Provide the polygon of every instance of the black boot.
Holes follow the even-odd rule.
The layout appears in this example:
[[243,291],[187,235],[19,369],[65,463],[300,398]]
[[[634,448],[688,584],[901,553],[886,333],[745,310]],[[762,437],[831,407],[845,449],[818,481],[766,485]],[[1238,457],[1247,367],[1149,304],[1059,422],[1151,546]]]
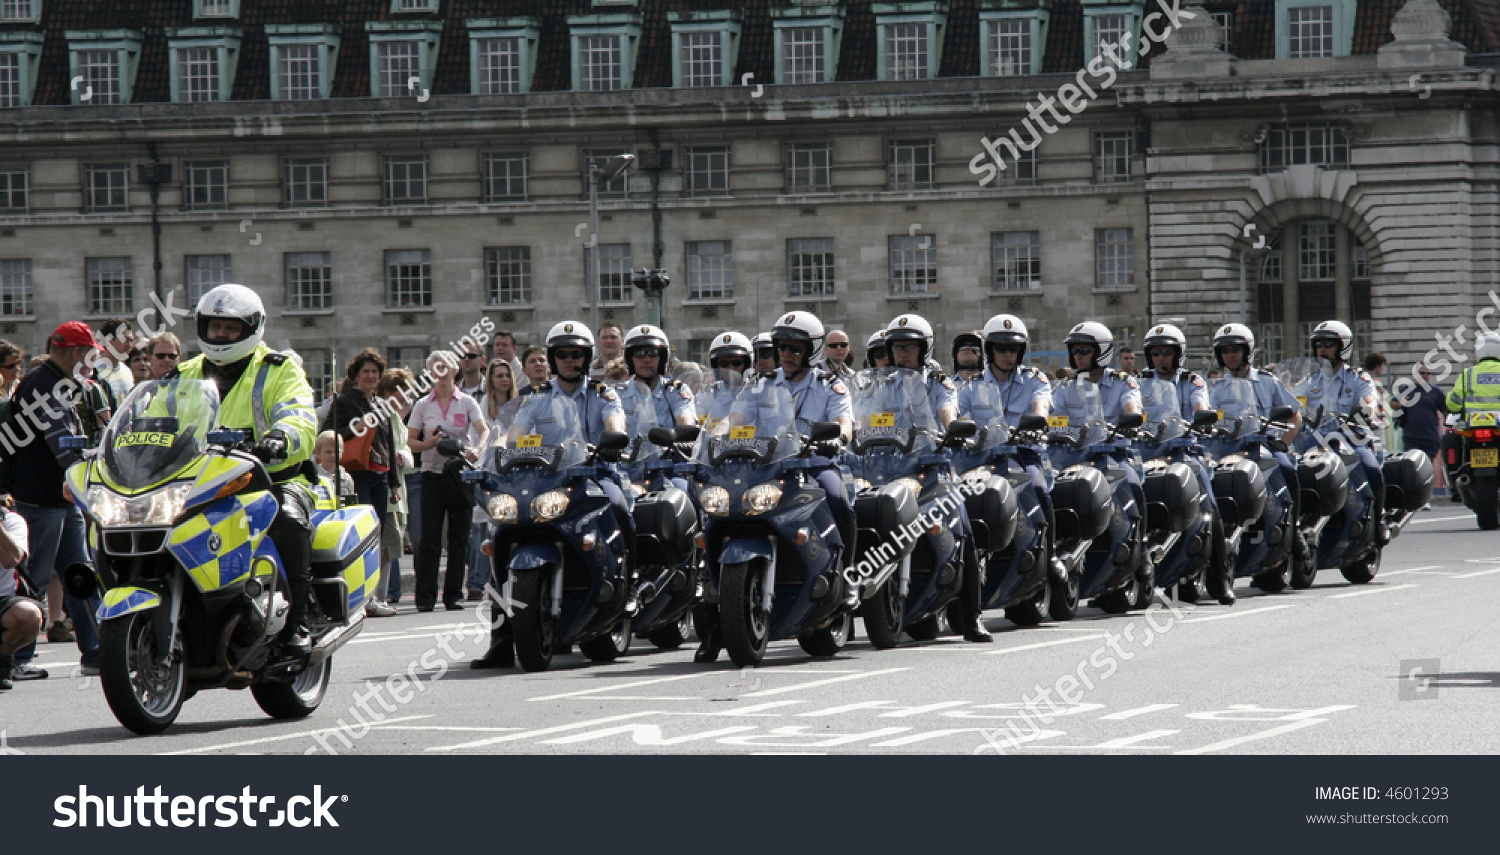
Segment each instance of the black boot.
[[[296,569],[299,565],[290,560],[285,564],[289,574],[289,607],[287,621],[280,635],[281,653],[285,658],[305,658],[310,652],[312,647],[310,630],[307,622],[308,602],[311,584],[311,568],[307,561],[300,562],[301,570]],[[307,550],[309,560],[311,550]]]
[[717,614],[713,611],[711,606],[699,606],[696,616],[698,624],[710,627],[709,631],[694,654],[694,661],[698,663],[710,663],[716,661],[722,649],[722,636],[718,623]]
[[483,657],[470,661],[470,668],[476,670],[509,668],[514,666],[515,662],[514,646],[513,639],[509,631],[509,625],[505,624],[491,632],[491,645]]

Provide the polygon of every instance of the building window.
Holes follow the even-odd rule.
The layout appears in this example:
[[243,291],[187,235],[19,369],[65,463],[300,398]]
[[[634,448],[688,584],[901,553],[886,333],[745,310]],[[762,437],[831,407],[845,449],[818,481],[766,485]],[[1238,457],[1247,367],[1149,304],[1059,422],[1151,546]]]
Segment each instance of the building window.
[[23,317],[32,315],[32,304],[33,288],[31,259],[0,259],[0,317]]
[[289,158],[284,161],[284,201],[287,207],[296,208],[314,208],[328,206],[328,158]]
[[531,251],[529,246],[513,246],[509,247],[493,247],[485,249],[486,267],[486,304],[491,305],[519,305],[530,304],[532,299],[531,280]]
[[128,209],[128,197],[129,163],[100,163],[85,165],[85,213],[122,212]]
[[196,306],[203,294],[215,287],[233,281],[231,259],[230,255],[190,255],[185,258],[186,278],[186,294],[188,304]]
[[1299,281],[1303,283],[1317,281],[1331,281],[1335,279],[1336,263],[1335,224],[1328,220],[1305,220],[1299,226]]
[[239,30],[225,27],[199,27],[168,30],[171,65],[170,83],[172,101],[184,103],[195,103],[225,101],[229,100],[235,76],[240,43]]
[[825,82],[824,38],[821,29],[812,27],[785,28],[780,33],[783,52],[782,77],[781,84],[808,84]]
[[733,299],[733,274],[732,245],[730,241],[702,241],[686,243],[686,252],[689,300]]
[[719,10],[721,11],[673,12],[668,13],[673,35],[672,50],[673,86],[686,88],[727,86],[733,84],[732,76],[737,58],[739,36],[741,31],[739,10]]
[[426,20],[397,20],[393,21],[366,22],[365,27],[369,31],[371,66],[371,95],[375,97],[406,97],[419,98],[432,89],[434,71],[439,49],[442,22]]
[[302,366],[313,395],[315,405],[320,405],[327,396],[333,382],[331,349],[326,348],[299,348],[298,352],[302,359]]
[[935,142],[930,139],[892,140],[888,143],[887,182],[888,189],[894,191],[908,191],[932,189],[934,185],[933,171],[935,156]]
[[183,48],[177,52],[177,75],[179,94],[179,100],[187,102],[208,102],[218,100],[219,90],[219,73],[217,51],[210,47]]
[[632,262],[631,246],[627,244],[601,244],[597,246],[598,254],[598,298],[601,303],[630,303],[630,277]]
[[397,13],[420,12],[428,12],[435,11],[435,0],[393,0],[391,8],[393,12]]
[[79,76],[84,78],[78,83],[83,89],[80,100],[87,96],[88,103],[106,105],[122,103],[121,99],[120,52],[111,50],[87,50],[76,53],[76,68]]
[[792,144],[787,146],[786,176],[786,192],[791,194],[831,192],[831,144],[822,143]]
[[484,155],[484,201],[488,203],[511,202],[525,202],[528,197],[527,183],[528,179],[529,155],[524,152],[516,153],[488,153]]
[[409,83],[414,77],[420,82],[420,47],[417,41],[391,41],[379,43],[377,49],[379,68],[380,94],[384,96],[397,96],[409,93],[415,87]]
[[919,23],[902,23],[887,26],[884,42],[884,55],[887,80],[919,80],[928,78],[928,55],[927,26]]
[[1096,229],[1096,291],[1125,291],[1134,290],[1133,229]]
[[997,233],[992,234],[992,256],[993,276],[991,286],[992,292],[1019,291],[1041,291],[1040,248],[1039,231]]
[[470,39],[471,91],[483,95],[514,94],[530,91],[540,24],[537,19],[529,17],[473,20],[468,21]]
[[237,18],[239,11],[239,0],[194,0],[194,18]]
[[568,18],[571,36],[573,89],[580,91],[611,91],[629,88],[633,84],[635,56],[640,36],[639,16],[633,13],[614,13],[599,15],[572,16]]
[[22,165],[0,166],[0,212],[11,213],[26,213],[29,206],[29,167]]
[[995,186],[1034,186],[1037,182],[1037,156],[1038,146],[1028,150],[1018,151],[1018,157],[1014,158],[996,177]]
[[321,98],[319,46],[311,44],[293,44],[280,47],[278,56],[279,96],[285,100],[308,100]]
[[788,296],[793,298],[806,297],[833,296],[835,292],[834,240],[830,238],[794,239],[787,241],[788,267]]
[[997,21],[992,28],[990,48],[991,66],[994,76],[1013,76],[1031,73],[1033,53],[1031,34],[1031,21],[1024,18],[1005,18]]
[[889,237],[890,277],[892,294],[925,293],[935,291],[937,283],[937,266],[935,240],[932,235],[898,235]]
[[702,366],[707,366],[712,339],[694,338],[688,340],[686,348],[687,361],[696,363]]
[[0,52],[0,108],[10,108],[24,106],[23,89],[21,79],[21,68],[23,61],[23,55],[16,51]]
[[427,204],[427,175],[428,159],[426,155],[413,155],[411,156],[388,156],[385,160],[385,186],[386,192],[385,205],[404,205]]
[[[843,27],[843,14],[838,6],[794,6],[790,8],[772,10],[774,33],[774,59],[777,84],[811,84],[831,82],[837,79],[837,66]],[[883,62],[884,51],[879,51],[877,62]]]
[[87,303],[89,316],[117,316],[133,312],[133,282],[132,259],[128,257],[86,258],[88,297]]
[[1331,6],[1312,6],[1308,7],[1296,7],[1288,9],[1288,59],[1334,57],[1333,10]]
[[731,165],[731,155],[729,146],[687,147],[684,158],[684,193],[689,196],[726,196],[730,194],[729,181]]
[[1371,275],[1369,255],[1367,249],[1361,244],[1355,243],[1351,248],[1351,280],[1369,280]]
[[1278,171],[1294,165],[1311,164],[1333,169],[1347,167],[1349,163],[1349,140],[1343,126],[1331,123],[1293,123],[1274,125],[1268,128],[1260,152],[1261,168],[1263,172]]
[[302,252],[285,254],[286,286],[286,307],[291,310],[325,310],[333,308],[332,291],[331,252]]
[[1095,184],[1125,183],[1131,181],[1131,163],[1133,151],[1134,133],[1129,131],[1101,132],[1094,134],[1094,180]]
[[387,308],[428,307],[432,305],[431,250],[387,250],[385,254],[387,289]]
[[[586,199],[589,182],[593,180],[590,170],[596,166],[603,168],[610,159],[621,153],[617,150],[583,150],[583,176]],[[598,186],[598,199],[628,199],[628,168],[612,180]]]
[[69,31],[69,78],[82,78],[75,87],[70,85],[70,102],[74,104],[105,105],[130,103],[133,80],[140,50],[141,34],[135,31],[119,30],[91,32]]
[[271,71],[271,100],[307,100],[328,98],[331,94],[332,72],[336,65],[340,37],[338,29],[332,24],[270,24],[266,26],[269,43]]
[[227,161],[215,161],[211,162],[187,162],[183,164],[183,196],[184,210],[198,211],[211,210],[223,210],[227,208],[228,175],[229,166]]
[[877,56],[877,78],[884,80],[917,80],[937,77],[946,24],[946,3],[916,2],[900,4],[876,4],[876,38],[879,49]]
[[1139,47],[1138,32],[1144,6],[1140,0],[1121,0],[1104,5],[1097,5],[1105,0],[1085,0],[1085,65],[1089,65],[1098,57],[1102,57],[1101,62],[1120,69],[1132,69]]
[[1220,27],[1222,34],[1222,50],[1228,53],[1232,53],[1232,38],[1234,23],[1234,12],[1211,12],[1209,16]]
[[36,22],[40,17],[41,0],[0,0],[0,21],[7,22]]
[[414,375],[420,376],[425,367],[425,362],[429,354],[428,349],[420,346],[414,347],[386,347],[387,363],[389,367],[401,367],[413,372]]

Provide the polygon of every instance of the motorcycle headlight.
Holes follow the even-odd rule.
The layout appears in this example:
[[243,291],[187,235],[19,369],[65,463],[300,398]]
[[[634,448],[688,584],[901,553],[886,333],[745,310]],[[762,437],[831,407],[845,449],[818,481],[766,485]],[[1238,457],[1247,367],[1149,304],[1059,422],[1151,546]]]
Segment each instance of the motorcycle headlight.
[[900,484],[906,487],[911,493],[913,498],[920,497],[922,490],[922,483],[917,479],[909,477],[896,478],[894,483]]
[[630,499],[635,499],[645,494],[645,490],[643,486],[636,482],[626,481],[624,484],[624,492]]
[[781,484],[774,482],[767,482],[751,488],[743,494],[742,503],[746,511],[751,514],[758,514],[766,512],[772,509],[779,503],[783,492]]
[[700,491],[700,502],[705,512],[712,515],[719,516],[727,515],[729,504],[729,494],[726,488],[719,486],[705,486]]
[[504,493],[498,493],[491,496],[486,504],[486,512],[493,521],[504,524],[512,524],[516,522],[518,517],[518,502],[514,496]]
[[131,497],[121,496],[104,487],[96,485],[87,490],[86,501],[90,513],[102,526],[131,525],[170,525],[182,511],[192,487],[188,482],[172,485],[141,496]]
[[962,479],[966,481],[975,481],[982,482],[987,480],[993,473],[992,469],[987,466],[981,466],[967,471],[962,474]]
[[531,502],[531,514],[533,519],[538,522],[548,522],[562,515],[567,509],[569,502],[569,495],[561,490],[551,490],[536,496]]

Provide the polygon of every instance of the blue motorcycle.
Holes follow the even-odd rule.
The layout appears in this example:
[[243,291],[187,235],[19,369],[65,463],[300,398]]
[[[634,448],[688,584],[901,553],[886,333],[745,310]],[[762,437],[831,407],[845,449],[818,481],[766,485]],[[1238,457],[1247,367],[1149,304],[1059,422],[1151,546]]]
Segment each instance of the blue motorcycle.
[[837,423],[815,423],[806,439],[797,433],[794,404],[787,390],[761,378],[739,393],[726,417],[701,441],[692,471],[700,504],[707,518],[707,556],[712,593],[717,593],[720,625],[726,650],[737,667],[760,664],[770,641],[795,637],[804,650],[815,656],[832,656],[842,649],[852,632],[855,603],[848,599],[849,586],[840,572],[847,558],[826,539],[837,527],[825,493],[816,480],[812,455],[817,443],[839,438]]
[[1295,559],[1294,540],[1297,535],[1294,495],[1274,453],[1285,448],[1279,436],[1287,430],[1294,411],[1287,406],[1273,409],[1268,420],[1260,419],[1253,381],[1228,375],[1211,381],[1209,388],[1210,404],[1218,410],[1221,426],[1206,445],[1215,462],[1214,490],[1227,526],[1244,528],[1229,539],[1235,578],[1251,577],[1253,586],[1270,593],[1285,589],[1295,573],[1306,573]]
[[631,618],[626,609],[631,589],[629,527],[600,485],[617,477],[610,466],[629,443],[627,434],[606,431],[596,448],[587,445],[575,403],[558,395],[541,393],[526,397],[502,447],[492,447],[485,471],[478,477],[483,507],[496,526],[490,547],[496,578],[501,580],[507,621],[513,634],[517,659],[527,672],[548,669],[555,650],[576,643],[585,656],[594,661],[611,661],[626,652],[631,639]]
[[[1203,460],[1202,449],[1188,423],[1183,420],[1176,384],[1149,374],[1138,381],[1146,420],[1135,442],[1144,466],[1143,488],[1146,504],[1148,553],[1155,569],[1155,584],[1162,589],[1177,587],[1180,600],[1197,603],[1208,580],[1223,580],[1227,568],[1223,553],[1224,529],[1212,497],[1212,475]],[[1217,414],[1209,410],[1195,414],[1193,425],[1203,427],[1217,422]]]

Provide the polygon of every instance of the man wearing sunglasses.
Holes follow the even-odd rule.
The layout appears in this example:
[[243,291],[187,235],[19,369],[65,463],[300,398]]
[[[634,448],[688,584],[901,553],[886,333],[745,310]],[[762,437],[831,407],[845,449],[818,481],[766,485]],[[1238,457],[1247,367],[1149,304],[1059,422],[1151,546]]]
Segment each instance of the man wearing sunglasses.
[[1182,366],[1186,343],[1185,336],[1177,326],[1169,324],[1161,324],[1151,328],[1143,344],[1147,358],[1147,376],[1156,378],[1173,383],[1177,391],[1181,419],[1191,422],[1194,412],[1210,409],[1206,383],[1194,373]]
[[149,357],[150,379],[159,379],[177,367],[180,360],[181,350],[181,342],[175,334],[168,332],[163,332],[149,341],[146,350]]
[[[1353,355],[1353,334],[1347,324],[1331,319],[1316,325],[1309,337],[1314,357],[1328,361],[1329,367],[1320,383],[1332,389],[1323,393],[1323,401],[1333,401],[1336,408],[1345,415],[1355,415],[1374,432],[1382,430],[1379,423],[1381,409],[1380,394],[1373,378],[1367,373],[1348,364]],[[1374,510],[1372,518],[1381,522],[1376,529],[1377,542],[1382,548],[1389,543],[1390,537],[1383,515],[1384,484],[1382,467],[1372,447],[1372,440],[1353,443],[1374,494]]]
[[478,401],[482,401],[484,394],[484,374],[485,360],[482,346],[469,343],[460,353],[459,375],[455,379],[455,384],[458,390]]
[[824,365],[828,371],[841,379],[846,380],[853,376],[854,371],[849,364],[851,349],[850,337],[843,330],[830,330],[827,335],[825,342],[825,352]]

